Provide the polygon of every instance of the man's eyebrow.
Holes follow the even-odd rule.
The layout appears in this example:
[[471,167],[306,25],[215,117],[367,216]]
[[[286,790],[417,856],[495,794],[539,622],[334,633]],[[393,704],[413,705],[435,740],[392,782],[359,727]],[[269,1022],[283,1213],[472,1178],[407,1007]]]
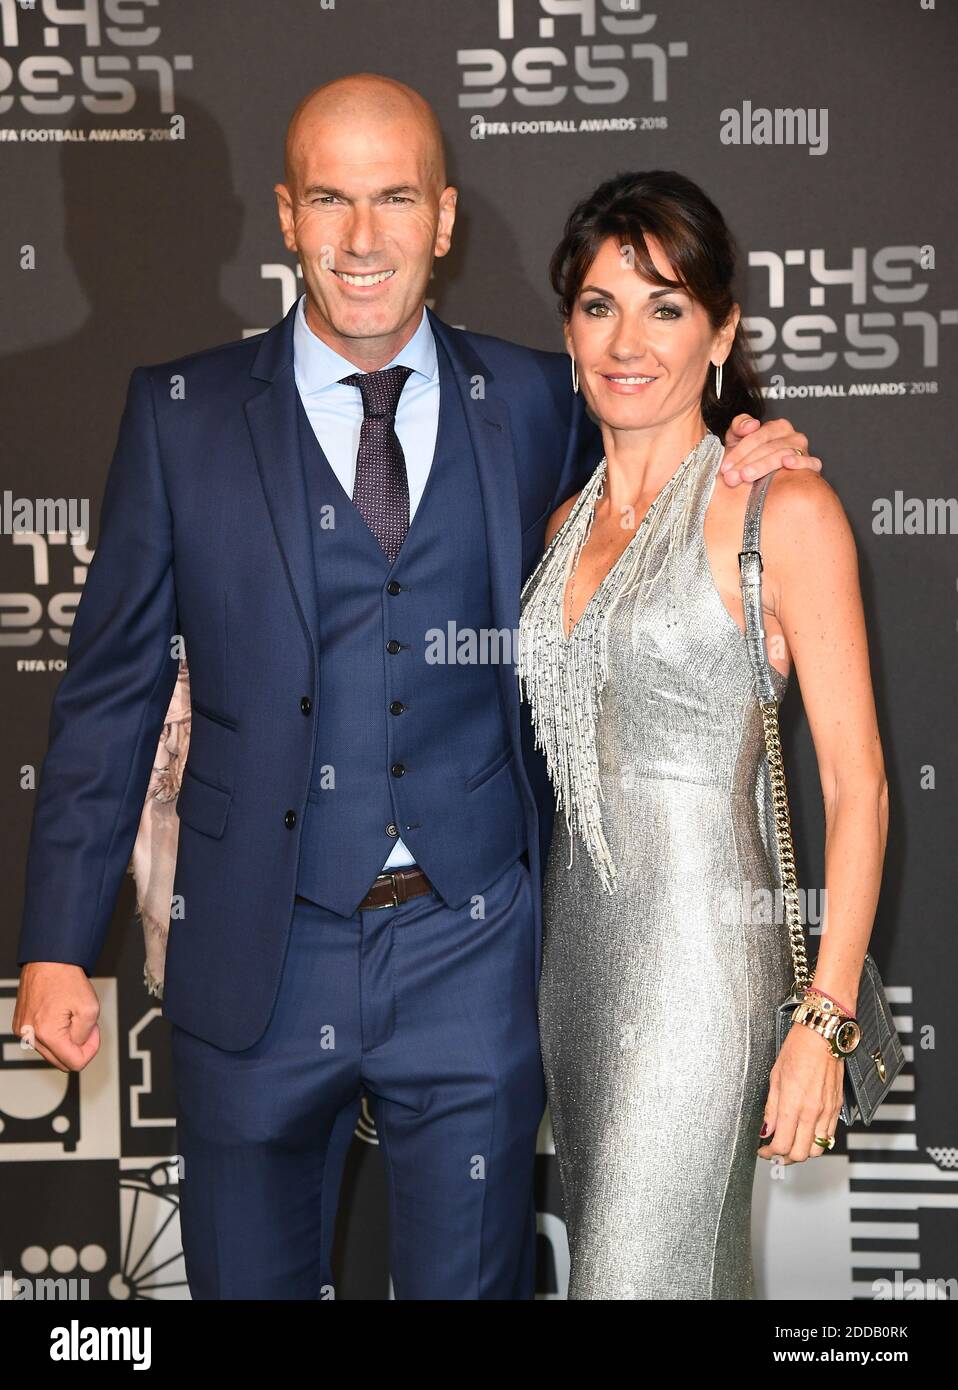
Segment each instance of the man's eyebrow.
[[[672,293],[679,293],[686,294],[689,293],[680,286],[674,287],[664,287],[650,292],[649,299],[656,299]],[[580,290],[580,294],[589,293],[595,293],[607,298],[614,300],[616,296],[611,292],[595,285],[586,285]]]
[[[317,195],[337,197],[350,202],[349,196],[343,190],[330,186],[319,184],[309,184],[304,190],[305,197]],[[379,198],[401,194],[420,195],[420,190],[417,186],[410,184],[399,184],[375,191],[370,196],[374,198]]]

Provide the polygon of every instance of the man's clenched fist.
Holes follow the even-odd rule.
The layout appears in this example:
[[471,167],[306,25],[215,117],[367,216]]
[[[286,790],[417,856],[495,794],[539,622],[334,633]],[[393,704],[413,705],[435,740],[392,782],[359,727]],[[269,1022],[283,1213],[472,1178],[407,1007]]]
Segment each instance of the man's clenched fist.
[[60,962],[29,962],[22,967],[12,1032],[36,1050],[53,1065],[62,1071],[80,1071],[91,1061],[99,1047],[100,1037],[98,1024],[99,1000],[82,966]]

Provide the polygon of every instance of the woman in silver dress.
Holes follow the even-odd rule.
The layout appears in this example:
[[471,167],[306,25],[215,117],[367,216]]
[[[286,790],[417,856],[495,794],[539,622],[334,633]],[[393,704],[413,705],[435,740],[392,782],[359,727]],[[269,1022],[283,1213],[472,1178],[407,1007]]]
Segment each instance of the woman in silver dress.
[[[761,720],[745,638],[738,563],[749,491],[719,482],[724,429],[739,410],[760,416],[762,404],[732,293],[734,249],[721,214],[698,187],[678,175],[659,171],[610,179],[574,210],[551,263],[575,382],[601,426],[606,455],[585,487],[552,516],[543,558],[523,589],[518,670],[560,806],[544,886],[544,951],[539,1000],[542,1049],[570,1243],[570,1299],[740,1299],[754,1296],[749,1213],[756,1156],[794,1163],[828,1152],[842,1103],[843,1066],[822,1037],[795,1021],[776,1060],[773,1015],[791,984],[787,932],[771,903],[779,884]],[[878,894],[887,825],[887,792],[872,690],[854,541],[838,497],[817,472],[776,473],[766,495],[761,534],[764,624],[777,699],[795,670],[815,744],[826,814],[826,907],[813,987],[853,1013]]]

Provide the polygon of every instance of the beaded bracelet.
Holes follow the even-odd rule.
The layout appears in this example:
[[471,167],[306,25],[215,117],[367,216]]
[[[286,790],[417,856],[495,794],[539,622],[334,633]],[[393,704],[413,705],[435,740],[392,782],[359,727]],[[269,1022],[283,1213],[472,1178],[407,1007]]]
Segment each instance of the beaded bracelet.
[[805,992],[806,999],[811,995],[817,996],[820,999],[826,1000],[837,1006],[841,1012],[854,1021],[855,1017],[854,1013],[848,1009],[838,1000],[831,994],[823,991],[813,986],[808,986]]

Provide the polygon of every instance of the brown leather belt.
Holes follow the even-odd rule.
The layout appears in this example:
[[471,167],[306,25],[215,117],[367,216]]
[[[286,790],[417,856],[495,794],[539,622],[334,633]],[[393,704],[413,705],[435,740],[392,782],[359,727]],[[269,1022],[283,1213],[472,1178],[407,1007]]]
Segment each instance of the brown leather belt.
[[[380,908],[395,907],[411,898],[433,891],[433,885],[423,871],[416,865],[377,875],[370,890],[360,904],[358,910],[367,910]],[[310,901],[297,895],[297,901]]]

